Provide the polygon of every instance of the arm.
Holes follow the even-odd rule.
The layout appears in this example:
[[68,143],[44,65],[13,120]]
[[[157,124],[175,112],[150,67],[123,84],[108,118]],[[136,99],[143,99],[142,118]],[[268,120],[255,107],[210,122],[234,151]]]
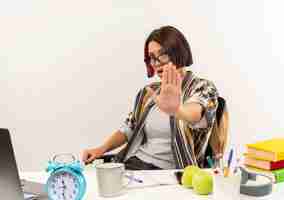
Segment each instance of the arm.
[[90,163],[96,159],[102,156],[103,156],[103,154],[114,149],[123,145],[127,140],[127,135],[122,132],[118,130],[119,131],[114,132],[103,144],[102,146],[95,148],[84,150],[83,154],[82,159],[85,164],[89,164]]
[[211,126],[213,121],[214,121],[215,115],[216,110],[218,105],[218,93],[216,88],[214,84],[211,82],[207,80],[203,79],[198,79],[195,85],[193,85],[192,91],[190,95],[182,105],[181,104],[179,108],[177,111],[175,116],[179,119],[181,119],[187,121],[192,127],[205,128]]
[[101,147],[104,151],[104,153],[112,150],[116,149],[116,148],[121,146],[127,142],[127,138],[126,134],[122,132],[119,130],[115,132],[104,142],[104,143]]
[[[97,158],[102,157],[104,153],[115,149],[121,146],[126,143],[127,143],[128,139],[132,137],[133,131],[132,132],[133,121],[132,123],[133,116],[132,112],[130,113],[129,113],[127,118],[124,122],[120,128],[120,129],[115,132],[100,146],[99,147],[85,150],[82,157],[83,162],[87,164],[90,163]],[[136,102],[140,96],[140,91],[136,97]]]
[[198,103],[185,103],[187,104],[180,105],[178,110],[175,114],[176,118],[182,120],[189,121],[187,122],[195,123],[201,120],[203,112],[203,107]]

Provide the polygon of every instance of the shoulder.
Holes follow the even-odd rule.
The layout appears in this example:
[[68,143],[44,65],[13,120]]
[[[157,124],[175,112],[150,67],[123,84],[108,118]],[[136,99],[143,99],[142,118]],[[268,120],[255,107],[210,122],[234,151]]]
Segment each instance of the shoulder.
[[148,86],[149,87],[154,90],[154,91],[159,89],[161,84],[160,82],[153,82],[151,83],[150,83],[139,89],[138,93],[136,95],[136,101],[138,104],[138,101],[143,100],[143,101],[147,100],[150,96],[149,92],[147,90]]
[[188,92],[185,93],[185,101],[190,102],[197,102],[202,105],[208,110],[216,112],[215,111],[218,105],[218,97],[219,95],[216,87],[214,83],[210,80],[203,78],[202,78],[195,76],[191,85]]
[[217,93],[217,89],[213,81],[197,76],[194,74],[192,74],[193,80],[193,81],[189,89],[192,91],[197,92],[203,91],[207,91],[213,93]]
[[201,78],[197,78],[194,85],[193,84],[193,89],[198,90],[207,90],[216,91],[217,93],[217,89],[214,83],[213,82],[213,81],[206,79]]
[[147,84],[143,87],[139,89],[137,94],[142,93],[143,93],[147,92],[147,88],[149,87],[153,89],[154,90],[159,89],[161,84],[161,82],[150,82],[152,83]]
[[148,88],[150,88],[154,90],[154,91],[159,89],[161,84],[161,82],[154,82],[150,83],[146,85],[142,88],[141,87],[138,93],[138,94],[142,94],[143,96],[148,94],[147,89]]

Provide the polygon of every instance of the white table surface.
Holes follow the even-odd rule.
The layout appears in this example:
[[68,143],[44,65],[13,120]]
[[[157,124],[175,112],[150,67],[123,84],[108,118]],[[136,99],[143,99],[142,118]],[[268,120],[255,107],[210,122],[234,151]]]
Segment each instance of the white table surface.
[[[86,200],[111,199],[118,200],[155,200],[159,199],[168,200],[202,200],[213,199],[212,195],[199,195],[195,194],[193,190],[185,188],[179,185],[173,185],[159,186],[140,188],[135,188],[127,189],[123,195],[116,197],[108,198],[104,198],[99,196],[97,191],[96,174],[95,169],[89,169],[84,171],[85,176],[87,183],[87,190],[85,195],[83,199]],[[274,185],[272,194],[262,197],[254,197],[243,195],[239,196],[241,200],[250,200],[254,199],[263,200],[279,200],[284,199],[284,183],[280,183]],[[25,172],[20,174],[21,178],[28,180],[33,181],[44,183],[47,181],[48,174],[44,172]]]

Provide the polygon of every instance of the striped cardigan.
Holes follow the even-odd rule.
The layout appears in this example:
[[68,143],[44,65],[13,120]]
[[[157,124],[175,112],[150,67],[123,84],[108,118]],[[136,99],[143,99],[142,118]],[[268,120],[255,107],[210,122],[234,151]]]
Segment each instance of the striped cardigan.
[[[209,139],[216,116],[216,111],[218,104],[217,97],[218,99],[218,93],[213,83],[207,80],[196,77],[190,70],[183,79],[182,88],[182,97],[181,99],[182,103],[188,103],[193,102],[201,104],[204,110],[204,113],[202,119],[206,126],[204,127],[200,127],[200,123],[195,123],[195,124],[170,116],[171,136],[171,146],[175,161],[176,167],[179,169],[184,168],[188,165],[197,165],[203,168],[205,150],[207,149]],[[115,158],[116,162],[125,162],[129,157],[133,156],[140,146],[142,144],[146,142],[146,136],[144,130],[144,126],[145,120],[149,112],[155,103],[150,97],[145,87],[140,90],[136,98],[133,111],[128,116],[125,122],[131,129],[133,133],[132,137],[130,138],[126,147]],[[160,81],[149,85],[153,89],[159,92],[160,88]]]

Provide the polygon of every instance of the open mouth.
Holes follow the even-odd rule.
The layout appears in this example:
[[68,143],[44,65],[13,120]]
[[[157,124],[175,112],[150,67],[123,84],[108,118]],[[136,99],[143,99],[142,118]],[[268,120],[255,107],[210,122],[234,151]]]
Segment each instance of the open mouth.
[[163,73],[163,69],[161,69],[156,72],[160,75],[164,74]]

